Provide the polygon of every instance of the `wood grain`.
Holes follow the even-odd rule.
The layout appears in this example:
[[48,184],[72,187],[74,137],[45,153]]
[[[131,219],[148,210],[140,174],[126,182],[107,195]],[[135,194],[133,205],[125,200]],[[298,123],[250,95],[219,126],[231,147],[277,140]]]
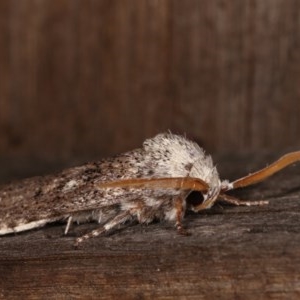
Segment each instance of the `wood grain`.
[[126,0],[122,1],[94,0],[79,1],[67,0],[3,0],[0,5],[0,175],[1,180],[46,171],[49,166],[70,164],[112,155],[141,145],[144,139],[166,130],[178,133],[184,133],[198,142],[209,152],[256,152],[299,148],[300,120],[299,88],[300,72],[300,6],[299,2],[294,0],[255,0],[247,1],[203,0],[175,1]]
[[[300,207],[299,186],[300,170],[297,164],[274,176],[269,180],[256,186],[234,192],[238,197],[249,199],[269,199],[270,205],[262,207],[243,207],[217,206],[198,215],[189,213],[185,219],[185,223],[192,235],[187,237],[179,236],[171,224],[158,223],[147,226],[135,225],[118,231],[110,235],[96,238],[86,242],[80,249],[74,250],[73,245],[75,237],[96,227],[96,224],[88,224],[72,227],[68,236],[63,236],[64,226],[59,224],[48,226],[43,229],[0,238],[0,299],[113,299],[117,298],[128,299],[256,299],[298,299],[300,295],[300,232],[299,221]],[[222,156],[217,159],[222,177],[232,179],[259,168],[267,161],[274,158],[274,155],[256,157],[243,155],[234,157]]]

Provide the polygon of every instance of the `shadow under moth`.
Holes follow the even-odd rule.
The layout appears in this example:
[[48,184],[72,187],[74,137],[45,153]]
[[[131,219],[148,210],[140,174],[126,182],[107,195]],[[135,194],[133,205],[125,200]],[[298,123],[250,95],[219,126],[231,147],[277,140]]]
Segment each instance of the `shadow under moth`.
[[[76,245],[90,238],[104,233],[124,223],[135,221],[148,224],[154,220],[165,220],[173,222],[180,233],[186,233],[182,225],[182,220],[187,209],[197,212],[209,208],[218,201],[227,202],[236,205],[265,205],[268,201],[242,201],[226,194],[228,190],[244,187],[261,181],[287,166],[300,160],[300,151],[287,154],[267,167],[232,182],[225,180],[221,181],[210,156],[205,154],[203,150],[195,143],[182,136],[167,133],[163,133],[145,141],[142,147],[111,158],[67,169],[58,174],[39,177],[35,177],[4,185],[0,187],[0,235],[24,231],[43,226],[48,223],[59,221],[66,221],[65,235],[69,232],[70,225],[74,222],[81,223],[91,221],[96,221],[100,224],[98,228],[76,239]],[[203,197],[202,202],[194,205],[187,203],[186,199],[192,191],[200,192]]]

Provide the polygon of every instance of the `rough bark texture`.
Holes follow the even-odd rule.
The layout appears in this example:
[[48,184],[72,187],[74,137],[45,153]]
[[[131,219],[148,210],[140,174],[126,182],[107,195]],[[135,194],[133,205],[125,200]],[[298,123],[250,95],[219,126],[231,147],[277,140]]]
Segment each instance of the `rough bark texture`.
[[[217,206],[198,215],[190,214],[186,216],[185,223],[192,235],[187,237],[179,236],[170,224],[152,224],[146,227],[138,225],[127,228],[108,236],[98,237],[87,242],[78,250],[73,249],[74,237],[94,228],[97,224],[89,224],[73,227],[68,236],[63,236],[64,227],[59,224],[22,234],[0,237],[0,299],[7,299],[142,299],[300,299],[300,228],[299,224],[300,210],[300,172],[299,165],[289,168],[257,186],[234,192],[240,197],[250,199],[269,199],[270,205],[263,207],[243,207]],[[274,159],[275,155],[245,156],[220,157],[216,160],[223,178],[235,179],[261,167]]]

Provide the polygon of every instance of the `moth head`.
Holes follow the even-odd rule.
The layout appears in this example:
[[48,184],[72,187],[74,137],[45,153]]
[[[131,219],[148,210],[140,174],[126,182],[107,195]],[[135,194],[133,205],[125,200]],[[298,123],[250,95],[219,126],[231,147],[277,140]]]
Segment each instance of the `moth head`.
[[[214,187],[212,188],[211,188],[207,191],[192,193],[188,196],[187,201],[190,206],[190,209],[197,212],[201,210],[209,209],[210,208],[214,205],[217,200],[220,193],[221,189],[220,187]],[[198,199],[196,199],[196,195],[197,193]]]
[[[204,195],[203,202],[193,208],[194,211],[198,211],[209,208],[215,203],[218,197],[230,203],[235,203],[235,201],[230,201],[231,197],[226,194],[227,191],[235,189],[244,187],[258,183],[264,180],[286,167],[300,160],[300,151],[296,151],[287,154],[283,156],[276,161],[266,167],[255,172],[238,179],[232,182],[225,180],[221,182],[220,189],[208,187],[206,194],[205,185],[202,187],[200,186]],[[258,205],[265,204],[267,201],[257,201]],[[248,201],[246,205],[250,205]]]
[[126,179],[108,182],[101,182],[97,184],[99,188],[124,188],[128,187],[133,188],[160,189],[173,189],[200,192],[203,196],[203,201],[197,205],[192,204],[191,210],[198,211],[210,208],[217,201],[218,197],[223,198],[227,197],[226,192],[233,189],[244,187],[260,182],[271,176],[287,166],[295,162],[300,161],[300,151],[296,152],[288,153],[280,158],[276,161],[268,166],[244,177],[238,179],[232,182],[225,180],[221,182],[208,183],[199,178],[187,177],[151,178],[140,178]]

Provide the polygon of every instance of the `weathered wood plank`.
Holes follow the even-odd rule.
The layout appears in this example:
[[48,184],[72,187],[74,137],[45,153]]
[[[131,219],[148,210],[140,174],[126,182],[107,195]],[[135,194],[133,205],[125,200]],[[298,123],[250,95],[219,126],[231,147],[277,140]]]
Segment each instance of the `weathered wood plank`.
[[0,42],[0,147],[1,159],[8,160],[12,163],[19,160],[67,161],[70,157],[81,158],[111,155],[140,145],[142,141],[160,131],[171,129],[175,132],[184,133],[202,142],[209,151],[232,150],[237,151],[269,149],[279,149],[283,146],[299,147],[300,107],[299,102],[299,18],[299,1],[289,0],[244,1],[234,0],[229,2],[224,0],[156,1],[141,0],[111,1],[34,0],[10,1],[1,1]]
[[[192,213],[186,216],[185,223],[193,235],[186,237],[178,236],[171,224],[152,224],[148,226],[135,225],[110,235],[90,240],[77,250],[73,248],[74,237],[94,228],[96,224],[74,226],[68,236],[63,236],[64,226],[57,224],[46,228],[12,236],[0,237],[0,297],[4,299],[36,299],[40,298],[55,299],[114,298],[131,299],[135,298],[150,299],[169,299],[176,298],[199,299],[230,299],[234,298],[251,299],[297,299],[300,295],[300,228],[299,223],[300,209],[299,182],[300,174],[299,165],[290,167],[262,184],[234,193],[244,198],[259,199],[264,198],[270,200],[270,205],[263,207],[241,207],[217,206],[210,210],[197,215]],[[248,157],[221,157],[217,159],[221,174],[232,179],[261,167],[274,156]]]

